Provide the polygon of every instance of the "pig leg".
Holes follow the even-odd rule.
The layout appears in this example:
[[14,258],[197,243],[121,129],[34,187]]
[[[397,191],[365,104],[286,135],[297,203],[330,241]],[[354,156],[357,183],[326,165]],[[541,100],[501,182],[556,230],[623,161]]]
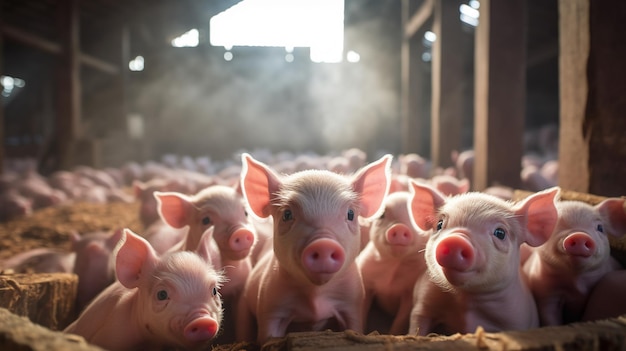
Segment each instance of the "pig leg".
[[244,294],[242,294],[238,301],[236,312],[237,320],[235,333],[236,337],[236,341],[251,341],[255,340],[254,321],[254,317],[248,307],[248,303]]
[[398,310],[389,331],[389,334],[396,335],[402,335],[407,333],[408,325],[407,321],[409,321],[412,305],[412,299],[409,295],[407,298],[403,298],[401,302]]

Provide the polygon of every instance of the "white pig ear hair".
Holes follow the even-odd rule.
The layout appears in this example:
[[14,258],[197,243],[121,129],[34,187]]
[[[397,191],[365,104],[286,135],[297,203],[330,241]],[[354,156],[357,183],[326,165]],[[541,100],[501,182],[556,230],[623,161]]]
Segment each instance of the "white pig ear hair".
[[134,288],[139,286],[143,274],[149,274],[158,261],[158,256],[152,247],[146,240],[129,229],[125,227],[123,236],[116,248],[116,275],[121,284],[128,288]]

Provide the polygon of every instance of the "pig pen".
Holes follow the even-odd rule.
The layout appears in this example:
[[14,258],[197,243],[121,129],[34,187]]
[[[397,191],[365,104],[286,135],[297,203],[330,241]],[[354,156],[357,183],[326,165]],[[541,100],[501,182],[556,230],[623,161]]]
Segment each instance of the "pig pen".
[[[431,335],[424,337],[382,335],[376,332],[365,335],[351,331],[337,332],[314,332],[292,333],[283,338],[273,339],[263,345],[251,343],[241,343],[210,346],[210,350],[442,350],[454,349],[459,350],[621,350],[626,344],[626,315],[616,318],[592,322],[578,323],[557,327],[546,327],[520,332],[487,333],[478,328],[475,333],[449,336]],[[75,317],[72,299],[75,293],[76,277],[71,274],[0,274],[0,350],[96,350],[101,349],[88,344],[80,337],[59,332]],[[71,230],[84,232],[112,229],[123,225],[139,233],[144,229],[138,217],[138,203],[113,203],[101,204],[77,203],[69,205],[50,207],[37,211],[30,216],[0,224],[0,259],[36,247],[54,247],[69,250]],[[562,198],[580,200],[594,204],[603,198],[586,194],[564,192]],[[621,241],[612,240],[611,244],[615,257],[623,263],[626,245]],[[516,190],[515,197],[522,198],[530,193]],[[6,298],[16,294],[17,298]],[[44,288],[31,288],[37,285]]]

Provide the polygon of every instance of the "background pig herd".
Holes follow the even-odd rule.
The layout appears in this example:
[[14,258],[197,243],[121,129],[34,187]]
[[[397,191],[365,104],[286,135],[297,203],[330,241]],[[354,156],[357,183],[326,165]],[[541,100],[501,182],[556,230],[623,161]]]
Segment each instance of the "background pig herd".
[[[166,346],[193,349],[206,347],[212,343],[261,342],[295,331],[341,330],[372,331],[394,334],[467,333],[481,326],[487,331],[518,330],[626,314],[626,305],[605,308],[617,292],[626,292],[623,266],[611,256],[607,234],[618,237],[626,233],[626,211],[623,198],[610,198],[595,206],[580,202],[561,201],[556,180],[542,175],[544,181],[531,196],[514,203],[511,188],[495,187],[482,192],[470,192],[471,151],[454,155],[456,168],[435,171],[419,155],[384,155],[369,163],[363,151],[352,149],[335,156],[302,155],[290,158],[265,152],[243,153],[238,163],[220,165],[170,157],[162,163],[129,164],[119,169],[98,170],[82,167],[72,172],[59,172],[44,179],[31,170],[22,171],[28,176],[3,177],[3,194],[25,196],[16,184],[33,181],[59,204],[75,201],[139,201],[143,233],[120,228],[109,232],[75,234],[71,252],[42,248],[22,253],[0,263],[3,270],[75,272],[79,276],[78,299],[79,317],[65,331],[83,336],[92,343],[114,350],[155,348]],[[99,195],[79,194],[94,187]]]

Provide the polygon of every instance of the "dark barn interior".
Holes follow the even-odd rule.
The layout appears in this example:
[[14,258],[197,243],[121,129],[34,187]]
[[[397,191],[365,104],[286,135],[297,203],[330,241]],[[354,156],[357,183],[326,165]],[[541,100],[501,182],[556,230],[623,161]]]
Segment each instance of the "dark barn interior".
[[[341,10],[339,59],[315,63],[319,48],[329,48],[328,36],[308,46],[300,44],[304,35],[329,32],[338,23],[331,15],[310,10],[310,32],[303,34],[291,18],[296,5],[278,21],[268,15],[270,0],[0,0],[0,261],[37,246],[69,250],[71,234],[128,227],[139,234],[150,227],[139,217],[141,201],[134,181],[150,182],[161,171],[170,180],[185,177],[188,195],[209,184],[238,184],[242,152],[248,152],[288,173],[315,163],[349,172],[357,170],[341,163],[358,149],[369,163],[388,153],[394,156],[392,171],[421,179],[447,174],[469,179],[472,191],[504,190],[511,200],[557,186],[570,196],[594,205],[609,197],[624,198],[626,191],[626,33],[621,29],[626,18],[626,2],[619,0],[323,0]],[[621,316],[604,324],[579,324],[575,330],[540,328],[533,334],[520,332],[438,337],[426,340],[408,336],[306,333],[263,345],[265,350],[386,349],[391,345],[404,349],[552,349],[551,338],[572,350],[607,349],[626,342],[626,324]],[[94,170],[107,172],[107,180],[90,179],[87,183],[110,189],[70,193],[65,187],[61,198],[29,198],[28,208],[11,211],[17,183],[32,176],[51,184],[65,172],[91,176]],[[250,23],[237,22],[242,35],[293,31],[296,45],[212,44],[223,33],[211,25],[213,19],[239,14],[251,3],[258,3]],[[59,333],[19,324],[23,333],[41,333],[39,344],[26,338],[24,349],[88,349],[90,345],[64,337]],[[63,329],[75,315],[74,305],[66,305],[42,321],[32,317],[39,304],[29,310],[11,311],[53,330]],[[626,244],[611,239],[612,254],[624,264]],[[183,48],[173,43],[194,28],[197,42]],[[225,349],[261,349],[261,345],[247,343],[215,346]],[[0,333],[11,335],[17,325],[0,317]],[[425,169],[411,175],[408,158],[416,156]],[[23,341],[15,334],[3,345],[17,348]],[[461,157],[471,154],[471,169],[464,168]],[[76,281],[66,277],[60,280],[76,289]],[[20,184],[20,199],[28,195]],[[79,188],[74,177],[69,186]]]

